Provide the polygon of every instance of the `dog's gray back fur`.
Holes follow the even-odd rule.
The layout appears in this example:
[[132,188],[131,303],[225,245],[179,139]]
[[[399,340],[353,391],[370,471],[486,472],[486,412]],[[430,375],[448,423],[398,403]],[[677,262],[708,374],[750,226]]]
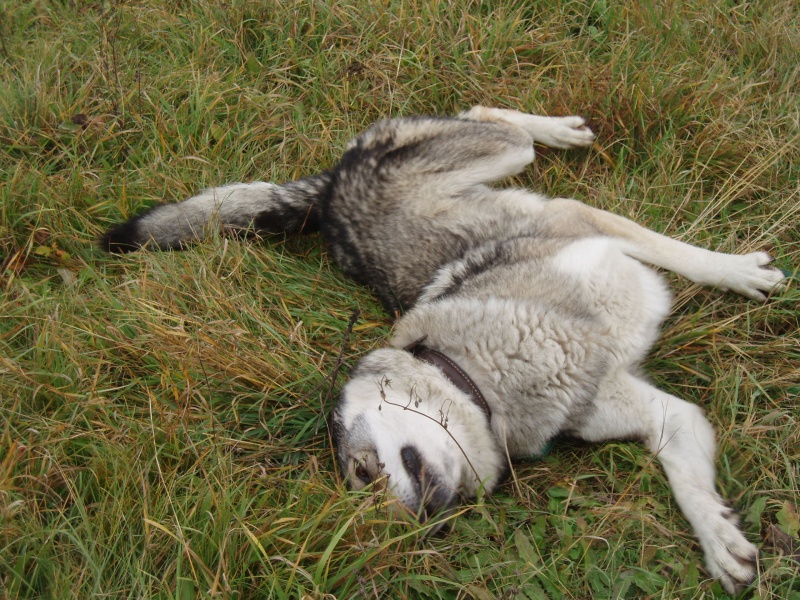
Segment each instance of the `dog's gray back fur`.
[[334,171],[334,184],[328,206],[323,208],[322,231],[331,244],[332,253],[349,274],[371,286],[390,310],[411,307],[439,268],[481,244],[533,233],[528,225],[522,228],[509,227],[508,215],[498,212],[486,196],[492,194],[490,190],[464,176],[484,157],[497,155],[505,147],[526,141],[513,139],[516,132],[498,125],[453,119],[416,118],[378,123],[357,138]]

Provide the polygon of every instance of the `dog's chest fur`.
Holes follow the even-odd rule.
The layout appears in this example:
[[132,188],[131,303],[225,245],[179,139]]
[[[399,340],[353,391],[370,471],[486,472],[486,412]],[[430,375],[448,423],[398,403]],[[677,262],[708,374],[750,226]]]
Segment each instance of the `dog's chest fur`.
[[[537,456],[554,436],[580,428],[593,411],[596,393],[609,374],[623,368],[653,342],[670,299],[660,277],[634,260],[624,257],[612,242],[599,239],[588,241],[521,239],[505,243],[508,248],[500,262],[495,255],[491,268],[464,275],[464,263],[469,257],[444,267],[422,297],[418,305],[398,322],[392,345],[399,347],[427,335],[426,343],[447,354],[465,369],[483,392],[493,412],[492,430],[507,446],[511,456]],[[597,257],[590,273],[570,273],[574,252]],[[655,305],[659,308],[650,315],[646,312]],[[614,303],[606,301],[606,296],[614,296]],[[611,255],[603,261],[604,251]]]

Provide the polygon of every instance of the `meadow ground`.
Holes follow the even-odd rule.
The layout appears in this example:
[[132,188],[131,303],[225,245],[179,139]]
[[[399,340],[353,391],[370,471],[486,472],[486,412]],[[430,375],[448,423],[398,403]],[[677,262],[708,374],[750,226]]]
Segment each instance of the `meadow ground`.
[[[456,0],[357,2],[70,2],[1,0],[0,7],[0,596],[7,598],[718,598],[726,595],[699,565],[702,555],[670,495],[662,472],[642,448],[629,442],[590,446],[560,441],[544,460],[520,463],[500,491],[459,511],[446,538],[423,539],[424,528],[395,521],[367,495],[348,494],[340,484],[325,423],[336,389],[329,384],[341,351],[345,371],[363,352],[380,345],[392,325],[373,299],[331,266],[320,238],[235,242],[216,237],[188,252],[107,257],[93,242],[106,227],[157,202],[176,202],[207,186],[236,181],[293,179],[332,165],[348,139],[372,121],[389,115],[452,113],[478,103],[556,115],[581,113],[599,135],[593,150],[568,152],[545,151],[515,183],[606,208],[681,239],[725,251],[768,249],[785,270],[800,262],[800,8],[795,0],[657,2]],[[719,432],[718,487],[741,511],[746,534],[762,548],[760,587],[748,593],[763,598],[800,599],[800,427],[800,339],[796,280],[763,305],[707,290],[673,277],[676,309],[645,366],[657,384],[704,407]],[[347,344],[348,319],[361,309]]]

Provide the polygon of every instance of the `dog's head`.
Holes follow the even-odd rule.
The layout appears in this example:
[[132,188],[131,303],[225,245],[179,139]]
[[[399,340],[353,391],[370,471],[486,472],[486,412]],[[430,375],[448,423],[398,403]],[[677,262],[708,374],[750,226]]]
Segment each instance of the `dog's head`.
[[483,413],[467,396],[448,381],[437,368],[417,359],[408,352],[397,349],[381,349],[371,353],[361,360],[343,390],[333,415],[333,432],[343,473],[351,489],[361,489],[369,485],[386,490],[400,501],[405,508],[423,521],[456,505],[464,498],[473,498],[481,487],[489,493],[506,471],[506,461]]

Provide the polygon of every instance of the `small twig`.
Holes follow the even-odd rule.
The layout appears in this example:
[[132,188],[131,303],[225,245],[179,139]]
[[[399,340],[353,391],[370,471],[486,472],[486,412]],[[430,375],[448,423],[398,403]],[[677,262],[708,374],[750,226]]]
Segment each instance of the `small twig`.
[[300,399],[301,403],[309,398],[327,383],[328,389],[323,401],[322,409],[319,414],[320,418],[317,423],[315,431],[315,435],[319,432],[320,423],[324,420],[327,424],[329,414],[332,409],[331,404],[335,387],[339,372],[344,363],[344,357],[345,353],[349,347],[349,342],[354,326],[360,315],[360,309],[356,308],[351,315],[342,337],[342,342],[333,368],[329,375],[318,385],[310,392]]

